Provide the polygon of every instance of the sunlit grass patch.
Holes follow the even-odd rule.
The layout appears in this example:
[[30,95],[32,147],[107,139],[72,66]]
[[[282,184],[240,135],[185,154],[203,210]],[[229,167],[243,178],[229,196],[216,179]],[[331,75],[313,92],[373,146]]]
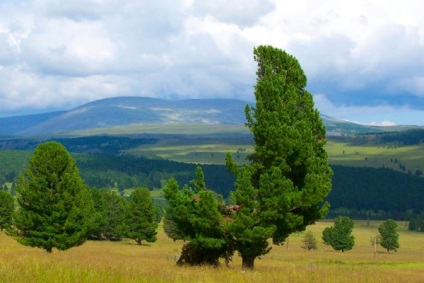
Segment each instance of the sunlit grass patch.
[[424,233],[400,231],[400,249],[396,252],[387,253],[380,246],[376,256],[368,238],[375,234],[379,222],[372,222],[367,226],[365,221],[357,222],[353,231],[356,243],[352,250],[344,253],[335,251],[331,248],[322,244],[321,235],[324,228],[333,224],[330,220],[310,226],[306,229],[312,231],[318,242],[318,251],[307,251],[301,248],[302,232],[292,234],[284,245],[273,247],[270,253],[256,260],[254,271],[241,271],[241,260],[236,254],[228,267],[223,263],[217,268],[204,266],[196,267],[178,267],[175,263],[175,255],[179,254],[183,243],[179,241],[175,242],[167,238],[162,229],[159,229],[158,242],[140,246],[130,239],[121,242],[89,241],[81,246],[63,252],[55,250],[49,254],[40,249],[22,246],[3,233],[0,233],[0,282],[201,282],[365,282],[422,282],[424,271]]

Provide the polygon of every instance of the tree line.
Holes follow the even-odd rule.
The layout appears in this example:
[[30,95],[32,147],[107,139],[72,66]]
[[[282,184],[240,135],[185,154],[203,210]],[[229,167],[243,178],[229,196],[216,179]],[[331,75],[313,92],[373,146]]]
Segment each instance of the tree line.
[[[405,174],[386,168],[369,168],[332,165],[331,167],[334,173],[332,180],[332,189],[327,200],[332,204],[327,217],[334,218],[340,215],[348,216],[354,219],[367,219],[382,220],[390,218],[397,220],[409,220],[414,215],[424,212],[424,202],[420,201],[424,198],[424,179],[419,177]],[[160,159],[147,159],[142,157],[105,155],[71,154],[75,159],[81,175],[87,185],[92,188],[117,188],[121,190],[140,187],[152,189],[161,188],[169,178],[174,177],[179,184],[186,184],[195,177],[196,164],[189,164]],[[0,187],[7,190],[5,183],[15,181],[18,174],[22,172],[32,152],[28,151],[0,151]],[[223,195],[224,200],[229,201],[231,191],[234,191],[235,176],[224,166],[216,165],[202,165],[207,186],[217,193]]]

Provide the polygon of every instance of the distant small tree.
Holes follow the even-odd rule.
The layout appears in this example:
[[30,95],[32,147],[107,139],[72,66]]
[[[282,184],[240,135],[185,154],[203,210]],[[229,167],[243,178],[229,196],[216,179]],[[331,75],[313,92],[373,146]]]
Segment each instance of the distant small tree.
[[12,215],[14,211],[14,200],[10,193],[7,191],[0,190],[0,230],[10,227],[10,226],[12,219]]
[[133,191],[130,197],[127,212],[127,218],[126,216],[128,230],[127,235],[130,238],[135,240],[140,246],[143,240],[149,242],[155,242],[157,238],[156,237],[158,224],[156,221],[156,212],[151,199],[149,190],[145,188],[138,188]]
[[389,252],[392,250],[396,251],[399,247],[399,241],[398,243],[399,235],[397,231],[396,232],[397,226],[397,225],[395,221],[391,219],[388,219],[380,225],[378,229],[380,234],[379,239],[380,245],[384,248]]
[[351,234],[354,227],[354,222],[348,217],[344,216],[340,216],[335,219],[335,223],[333,227],[328,227],[324,229],[323,233],[323,237],[322,237],[324,244],[329,245],[335,250],[340,250],[343,252],[349,250],[351,250],[354,245],[354,238]]
[[302,240],[302,247],[303,249],[307,249],[309,251],[313,249],[314,250],[318,249],[317,248],[317,242],[312,232],[311,231],[307,231],[304,236]]

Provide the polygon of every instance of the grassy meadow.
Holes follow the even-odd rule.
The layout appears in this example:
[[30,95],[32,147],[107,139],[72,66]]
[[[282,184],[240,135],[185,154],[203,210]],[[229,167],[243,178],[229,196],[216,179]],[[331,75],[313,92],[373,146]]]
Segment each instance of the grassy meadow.
[[255,271],[241,271],[241,260],[237,255],[227,268],[223,263],[219,268],[207,267],[177,267],[173,258],[178,254],[183,243],[180,241],[174,242],[166,237],[162,230],[158,231],[158,242],[140,246],[129,240],[120,242],[88,241],[84,245],[65,251],[54,250],[51,255],[39,249],[22,246],[1,232],[0,237],[0,282],[201,282],[351,282],[424,282],[424,233],[406,231],[406,223],[400,223],[400,250],[387,254],[380,246],[376,258],[369,240],[377,230],[378,222],[357,222],[353,233],[356,239],[354,249],[345,253],[333,251],[330,247],[322,245],[320,239],[323,228],[333,224],[329,222],[321,222],[309,227],[319,242],[318,250],[309,252],[301,248],[302,233],[292,234],[288,240],[288,245],[274,246],[270,253],[255,261]]
[[[359,167],[368,167],[379,168],[384,167],[393,169],[399,171],[414,173],[418,170],[424,171],[424,144],[409,146],[394,147],[370,145],[355,146],[340,142],[329,140],[326,147],[329,157],[329,164]],[[245,143],[238,143],[233,141],[230,143],[225,143],[223,139],[218,143],[214,141],[203,140],[202,142],[187,144],[177,139],[165,139],[155,144],[148,144],[132,149],[126,151],[126,153],[151,157],[158,157],[170,160],[182,162],[205,164],[225,164],[225,156],[227,152],[231,152],[236,161],[243,163],[248,155],[253,152],[253,146]]]

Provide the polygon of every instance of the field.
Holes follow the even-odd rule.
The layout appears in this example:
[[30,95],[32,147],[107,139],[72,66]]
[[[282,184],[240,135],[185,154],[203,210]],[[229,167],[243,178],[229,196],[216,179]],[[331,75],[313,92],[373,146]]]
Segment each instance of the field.
[[409,146],[394,147],[386,146],[372,146],[368,145],[364,146],[356,146],[348,145],[344,143],[329,141],[326,147],[329,157],[330,163],[340,165],[360,167],[372,167],[377,168],[384,167],[407,172],[409,170],[414,173],[418,170],[424,171],[424,144]]
[[[344,253],[334,251],[329,247],[320,244],[318,250],[307,252],[301,248],[302,233],[291,235],[287,245],[273,247],[272,251],[261,259],[255,261],[255,271],[241,271],[241,259],[236,255],[228,268],[224,264],[218,268],[206,267],[177,267],[173,259],[179,252],[183,242],[174,242],[166,237],[161,229],[159,232],[158,242],[140,246],[131,241],[115,242],[87,242],[83,245],[63,252],[54,250],[51,255],[39,249],[21,246],[1,231],[0,236],[0,282],[223,282],[367,282],[424,282],[424,233],[410,232],[405,230],[406,223],[400,223],[400,248],[397,252],[387,253],[380,247],[375,258],[369,239],[376,233],[377,222],[357,222],[354,231],[356,244],[353,250]],[[308,227],[319,241],[323,229],[332,223],[321,222]]]
[[[210,139],[196,139],[192,140],[178,139],[162,139],[159,143],[153,144],[148,144],[132,149],[126,151],[126,153],[151,157],[158,157],[175,161],[184,162],[206,164],[225,164],[225,156],[227,152],[231,152],[236,160],[242,163],[253,150],[253,146],[245,140],[225,139],[214,140]],[[407,173],[415,174],[416,170],[424,171],[424,144],[409,146],[401,146],[396,147],[371,145],[355,146],[340,142],[329,140],[326,147],[329,157],[329,164],[359,167],[368,167],[379,168],[384,167]]]

